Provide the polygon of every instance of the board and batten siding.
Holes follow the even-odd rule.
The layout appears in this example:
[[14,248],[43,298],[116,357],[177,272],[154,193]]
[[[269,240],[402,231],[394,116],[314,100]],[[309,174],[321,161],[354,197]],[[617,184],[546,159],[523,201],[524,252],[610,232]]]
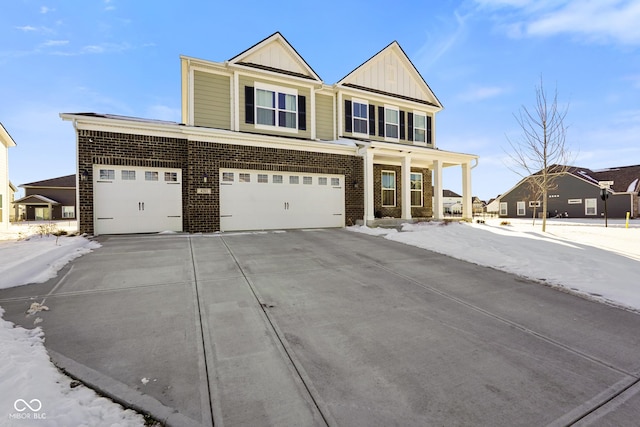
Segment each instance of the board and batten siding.
[[333,113],[333,97],[331,96],[316,94],[316,135],[317,139],[326,140],[334,140]]
[[299,130],[295,133],[284,131],[279,131],[274,126],[274,130],[269,130],[262,128],[258,132],[262,134],[282,136],[294,136],[297,138],[310,139],[311,135],[310,98],[310,89],[305,87],[301,87],[294,85],[271,81],[264,79],[258,79],[247,76],[239,76],[239,114],[240,122],[239,131],[246,132],[256,133],[255,124],[245,123],[245,110],[246,106],[245,91],[246,86],[255,87],[255,83],[258,82],[275,86],[279,86],[285,88],[292,88],[297,90],[299,95],[305,96],[307,117],[306,130]]
[[230,78],[227,76],[194,70],[194,125],[199,126],[230,130],[231,121]]

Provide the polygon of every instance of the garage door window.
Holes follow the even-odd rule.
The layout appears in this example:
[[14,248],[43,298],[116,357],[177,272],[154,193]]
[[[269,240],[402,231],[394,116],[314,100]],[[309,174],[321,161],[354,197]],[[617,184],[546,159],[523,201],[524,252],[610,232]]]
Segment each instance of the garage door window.
[[234,180],[234,173],[230,172],[223,172],[222,179],[223,182],[233,182]]
[[325,177],[319,177],[318,180],[318,185],[327,185],[328,179]]
[[177,173],[175,172],[165,172],[164,177],[165,182],[177,182]]
[[290,176],[289,179],[289,183],[292,184],[299,184],[299,176]]
[[273,183],[276,184],[282,184],[283,182],[283,176],[281,175],[273,175]]
[[145,171],[145,180],[148,181],[158,181],[158,172],[154,171]]
[[266,174],[258,174],[258,183],[268,183],[268,175]]
[[250,174],[248,173],[240,173],[239,176],[239,182],[244,182],[249,183],[250,181]]
[[340,179],[338,178],[331,178],[331,185],[334,186],[339,186],[340,184]]
[[115,180],[115,170],[107,169],[100,169],[100,171],[99,175],[101,180]]
[[135,171],[133,170],[122,170],[121,173],[121,179],[124,180],[135,180],[136,178]]
[[312,177],[308,177],[306,176],[304,177],[303,178],[303,184],[306,185],[312,185]]

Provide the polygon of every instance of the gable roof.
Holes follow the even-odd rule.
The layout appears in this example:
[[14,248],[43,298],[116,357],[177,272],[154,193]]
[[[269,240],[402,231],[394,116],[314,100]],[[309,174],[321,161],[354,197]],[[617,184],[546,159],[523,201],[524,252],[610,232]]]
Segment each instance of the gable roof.
[[428,105],[442,109],[443,106],[412,62],[408,57],[397,41],[394,41],[341,79],[336,85],[358,89],[407,100]]
[[[551,172],[555,170],[564,170],[568,173],[599,187],[599,182],[604,181],[612,181],[611,190],[618,193],[629,192],[637,193],[640,189],[640,165],[636,165],[615,167],[593,170],[588,168],[573,166],[554,165],[548,167]],[[541,174],[541,170],[534,175]]]
[[321,82],[322,80],[317,74],[284,37],[279,31],[275,33],[259,42],[241,53],[227,61],[231,64],[260,69]]
[[20,187],[26,188],[29,187],[54,187],[58,188],[61,187],[65,187],[74,188],[76,185],[76,174],[61,177],[53,178],[20,185]]
[[0,142],[2,142],[7,148],[16,146],[15,142],[2,123],[0,123]]
[[14,201],[14,203],[24,205],[37,205],[46,204],[59,205],[60,203],[55,200],[49,198],[41,195],[29,195]]

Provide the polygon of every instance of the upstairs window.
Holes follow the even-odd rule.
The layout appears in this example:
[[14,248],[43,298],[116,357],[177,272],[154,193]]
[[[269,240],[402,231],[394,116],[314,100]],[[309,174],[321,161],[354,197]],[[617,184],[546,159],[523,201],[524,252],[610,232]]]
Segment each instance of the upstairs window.
[[426,143],[426,115],[414,113],[414,142],[421,142]]
[[245,86],[245,123],[255,124],[258,129],[271,129],[276,128],[281,131],[294,132],[298,130],[306,130],[306,97],[299,95],[296,89],[280,87],[266,84],[256,83],[255,87]]
[[367,134],[369,133],[368,124],[368,104],[364,101],[352,100],[353,112],[353,133]]
[[397,108],[389,107],[385,107],[385,139],[398,140],[399,136],[399,111]]

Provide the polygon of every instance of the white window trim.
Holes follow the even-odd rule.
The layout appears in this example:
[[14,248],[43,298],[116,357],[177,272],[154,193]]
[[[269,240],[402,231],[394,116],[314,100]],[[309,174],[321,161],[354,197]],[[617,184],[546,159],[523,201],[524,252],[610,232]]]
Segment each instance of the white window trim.
[[[414,110],[413,113],[414,118],[413,121],[413,134],[412,136],[414,145],[427,146],[427,116],[428,116],[426,112]],[[425,140],[423,141],[416,141],[415,134],[416,128],[415,123],[416,125],[416,116],[423,116],[425,120],[424,128],[418,128],[424,130],[424,136]]]
[[508,203],[506,202],[500,202],[499,205],[499,215],[503,216],[507,216],[508,214]]
[[[351,113],[352,119],[352,133],[355,135],[364,135],[369,136],[369,103],[368,101],[356,98],[351,98],[352,105],[352,109]],[[353,108],[355,103],[362,104],[366,106],[367,117],[365,121],[366,123],[366,129],[364,133],[355,131],[355,122],[356,118],[354,114]],[[358,117],[358,121],[363,119]]]
[[539,201],[529,201],[528,204],[529,208],[534,208],[534,207],[538,208],[541,207],[541,202]]
[[582,204],[582,199],[568,199],[567,203],[570,204]]
[[[394,142],[398,142],[400,139],[400,112],[399,107],[385,104],[384,106],[385,116],[384,121],[384,125],[385,141]],[[396,112],[398,119],[398,123],[394,124],[387,121],[387,110],[392,110]],[[397,137],[387,137],[387,124],[395,125],[397,128]]]
[[[75,218],[75,206],[63,206],[62,209],[62,217],[65,218]],[[65,209],[70,209],[71,216],[65,216]]]
[[411,192],[410,196],[415,192],[419,192],[420,194],[420,203],[419,205],[415,205],[411,204],[411,207],[423,207],[424,205],[424,198],[423,185],[424,185],[423,181],[423,177],[422,173],[416,172],[411,172],[410,175],[410,182],[413,181],[412,177],[417,174],[420,178],[421,187],[419,190],[411,188]]
[[[254,125],[256,129],[267,130],[275,130],[290,133],[299,133],[298,126],[298,91],[297,89],[273,85],[260,82],[255,82],[254,87],[254,111],[255,123]],[[273,92],[276,94],[275,105],[275,124],[274,126],[257,123],[258,113],[257,97],[256,92],[259,89]],[[296,108],[295,115],[296,124],[295,128],[281,127],[278,124],[279,117],[278,112],[280,111],[278,107],[278,93],[293,95],[297,98],[295,104]]]
[[[597,214],[597,198],[592,198],[586,199],[585,197],[585,215],[594,216],[598,215]],[[590,207],[590,203],[589,202],[593,201],[594,203],[594,207],[593,205],[594,211],[594,213],[589,213],[588,211]]]
[[526,216],[526,205],[524,201],[517,201],[516,206],[517,204],[517,216]]
[[[381,206],[384,207],[396,207],[397,203],[397,197],[396,190],[397,192],[396,179],[396,172],[391,170],[382,170],[381,173]],[[389,173],[393,175],[393,189],[385,189],[383,185],[382,184],[382,177],[385,173]],[[384,190],[389,191],[393,190],[393,204],[391,205],[385,205],[384,202]]]

